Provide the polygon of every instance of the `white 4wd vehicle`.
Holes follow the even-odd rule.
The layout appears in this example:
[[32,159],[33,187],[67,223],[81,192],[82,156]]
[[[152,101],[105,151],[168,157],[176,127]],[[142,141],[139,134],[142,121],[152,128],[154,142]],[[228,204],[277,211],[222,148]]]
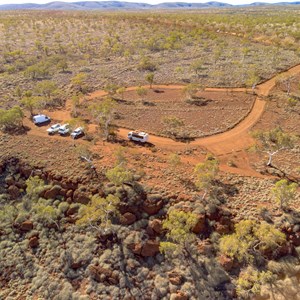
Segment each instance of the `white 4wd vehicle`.
[[59,127],[58,132],[60,135],[67,135],[69,132],[70,130],[68,122],[67,124],[64,124]]
[[80,127],[76,128],[71,134],[71,137],[74,139],[78,138],[84,135],[84,132],[82,127]]
[[148,141],[149,137],[149,135],[147,133],[143,132],[136,131],[132,131],[128,133],[128,139],[134,141],[136,141],[144,143]]
[[58,132],[58,131],[61,126],[62,125],[58,123],[51,126],[51,127],[47,129],[48,134],[50,135],[55,133]]

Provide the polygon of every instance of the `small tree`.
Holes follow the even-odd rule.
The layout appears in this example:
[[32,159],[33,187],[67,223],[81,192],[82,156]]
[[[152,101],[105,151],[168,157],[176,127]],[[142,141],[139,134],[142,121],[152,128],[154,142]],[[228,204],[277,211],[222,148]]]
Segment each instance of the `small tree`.
[[12,108],[7,110],[1,109],[0,110],[0,129],[6,131],[16,130],[17,129],[23,126],[23,121],[24,115],[22,110],[19,106],[15,106]]
[[35,92],[39,95],[44,97],[45,99],[45,104],[49,104],[53,102],[54,97],[58,95],[59,94],[59,90],[55,82],[49,80],[45,80],[38,83],[35,88]]
[[276,127],[276,128],[269,131],[257,131],[252,133],[252,135],[258,142],[257,148],[262,151],[267,153],[269,157],[267,164],[267,166],[272,166],[272,157],[280,151],[287,149],[291,149],[294,147],[294,143],[296,139],[296,137],[290,134],[283,132],[283,131],[280,127]]
[[104,100],[99,103],[93,104],[89,107],[90,112],[92,113],[93,117],[95,117],[98,122],[104,133],[105,140],[108,140],[109,135],[110,131],[109,131],[114,115],[116,105],[114,100],[108,97],[107,96]]
[[106,176],[110,182],[111,182],[117,186],[122,186],[124,189],[124,183],[128,183],[132,181],[133,180],[133,176],[131,172],[128,170],[122,165],[117,165],[117,166],[111,169],[106,172]]
[[57,221],[58,217],[59,217],[59,213],[57,209],[50,205],[48,205],[47,200],[43,199],[40,199],[38,203],[33,207],[34,212],[35,211],[37,219],[45,223],[50,225],[52,223],[56,225],[57,229],[59,229],[59,225]]
[[22,98],[21,103],[24,107],[26,109],[30,112],[31,118],[34,114],[34,110],[43,107],[43,101],[41,97],[37,96],[30,96],[28,97],[26,96]]
[[248,266],[246,269],[242,270],[236,283],[237,287],[236,291],[238,296],[243,299],[249,299],[260,294],[262,285],[274,282],[276,278],[276,277],[272,272],[268,271],[259,271],[252,266]]
[[189,212],[180,211],[173,208],[168,214],[167,218],[163,222],[163,229],[167,230],[167,242],[160,242],[160,251],[166,254],[166,255],[182,253],[186,256],[190,256],[190,246],[191,242],[195,240],[195,235],[192,231],[198,220],[197,215],[193,213]]
[[123,102],[124,98],[124,93],[126,92],[126,88],[125,87],[121,87],[117,89],[116,93],[119,95],[121,95],[121,99]]
[[145,79],[149,82],[150,86],[150,89],[152,89],[152,87],[154,80],[154,73],[152,72],[147,74],[146,73]]
[[144,97],[147,95],[147,91],[143,86],[142,88],[141,86],[137,88],[136,91],[136,92],[141,99],[142,103],[144,101]]
[[84,93],[86,88],[86,84],[87,76],[85,73],[78,73],[78,74],[74,76],[71,80],[72,85],[78,90],[82,93]]
[[283,86],[284,89],[287,95],[289,95],[291,90],[291,85],[296,79],[296,77],[292,75],[288,74],[281,74],[283,75],[279,75],[276,79],[276,85]]
[[119,86],[115,84],[111,83],[109,84],[108,84],[104,87],[104,91],[106,91],[109,96],[112,97],[116,94],[119,88]]
[[165,129],[165,133],[170,136],[177,138],[180,134],[180,132],[182,128],[184,125],[184,121],[181,119],[175,116],[166,116],[168,117],[164,117],[163,120],[162,119]]
[[198,77],[199,76],[199,72],[203,69],[203,61],[201,60],[197,60],[195,61],[191,64],[191,68],[195,73]]
[[183,89],[182,91],[185,96],[186,96],[187,100],[192,99],[196,97],[196,93],[200,90],[201,90],[200,86],[198,84],[193,83],[186,85]]
[[290,185],[286,179],[282,179],[282,180],[276,182],[275,186],[272,190],[273,195],[276,201],[280,205],[280,209],[285,209],[283,208],[288,207],[290,201],[295,198],[298,186],[296,183],[291,183]]
[[285,242],[286,240],[285,234],[277,229],[272,225],[265,222],[259,223],[254,220],[243,220],[235,225],[235,232],[232,234],[223,236],[220,241],[219,248],[221,253],[236,259],[241,262],[253,262],[254,258],[258,255],[262,255],[264,251],[269,250],[273,251]]
[[103,198],[98,195],[94,195],[91,199],[90,203],[81,207],[79,211],[79,218],[76,223],[77,225],[84,226],[89,226],[98,230],[102,227],[106,229],[111,225],[111,221],[112,217],[116,216],[119,214],[118,210],[118,206],[121,200],[115,195],[110,194],[105,198]]
[[205,162],[201,163],[199,163],[195,166],[194,173],[196,177],[195,186],[200,190],[204,190],[204,193],[202,198],[204,199],[207,194],[211,189],[213,184],[213,181],[219,170],[219,165],[218,161],[214,158],[212,157],[208,157]]

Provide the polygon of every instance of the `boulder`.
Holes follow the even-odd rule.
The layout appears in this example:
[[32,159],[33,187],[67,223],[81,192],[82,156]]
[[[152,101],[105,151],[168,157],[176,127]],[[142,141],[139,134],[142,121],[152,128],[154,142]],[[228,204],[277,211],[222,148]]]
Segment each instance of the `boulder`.
[[74,202],[84,204],[86,205],[87,204],[90,202],[90,198],[88,194],[86,192],[78,191],[80,190],[75,190],[73,194],[73,198]]
[[55,185],[57,186],[53,186],[50,190],[45,191],[44,196],[45,199],[54,199],[60,194],[61,188],[62,187]]
[[173,271],[168,273],[169,280],[171,284],[176,285],[178,286],[182,284],[184,279],[183,276],[175,271]]
[[229,234],[231,231],[231,227],[230,227],[227,225],[223,225],[219,223],[216,223],[215,228],[215,232],[216,232],[222,235],[225,234]]
[[183,292],[181,291],[177,291],[177,293],[172,293],[170,297],[170,300],[188,300],[188,296]]
[[39,245],[39,238],[36,236],[34,236],[30,238],[29,241],[29,247],[34,248],[38,247]]
[[15,180],[14,180],[13,176],[9,175],[5,178],[5,182],[8,186],[13,185],[15,184]]
[[8,192],[12,200],[13,199],[17,199],[20,195],[20,191],[18,187],[14,185],[10,185],[8,188]]
[[75,206],[71,207],[66,211],[66,216],[68,216],[68,217],[73,215],[77,213],[79,209],[80,208],[76,206],[74,207]]
[[73,196],[73,191],[74,190],[71,189],[67,190],[66,194],[66,198],[72,198]]
[[209,240],[203,240],[199,242],[197,246],[198,252],[203,255],[209,255],[213,253],[214,249],[213,245],[211,244]]
[[163,200],[160,200],[155,202],[148,200],[146,200],[143,204],[142,208],[144,212],[145,212],[150,215],[154,215],[158,213],[163,206]]
[[156,234],[160,234],[162,231],[162,221],[158,219],[155,219],[149,222],[149,226]]
[[152,257],[159,253],[159,242],[157,241],[152,240],[148,240],[143,244],[141,254],[144,257]]
[[133,224],[136,220],[136,216],[133,213],[127,212],[122,215],[121,215],[120,219],[120,223],[123,225],[129,225]]
[[234,267],[234,263],[233,259],[227,256],[222,254],[223,255],[220,255],[218,259],[221,266],[222,266],[225,271],[229,271]]
[[196,224],[192,230],[193,233],[197,234],[204,233],[206,230],[206,222],[205,215],[201,214],[202,215],[198,215],[198,219]]
[[27,221],[22,222],[20,225],[19,229],[24,232],[27,232],[33,229],[33,222],[29,220],[25,220]]
[[128,247],[134,254],[141,255],[142,248],[142,244],[140,243],[136,243],[134,244],[130,244]]

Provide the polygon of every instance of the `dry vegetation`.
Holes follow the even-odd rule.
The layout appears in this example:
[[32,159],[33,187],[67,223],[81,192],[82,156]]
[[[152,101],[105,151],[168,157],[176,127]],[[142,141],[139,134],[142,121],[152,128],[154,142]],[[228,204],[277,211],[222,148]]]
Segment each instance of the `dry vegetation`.
[[[193,138],[228,130],[248,114],[254,102],[257,84],[299,63],[299,8],[251,8],[231,10],[109,13],[85,12],[0,12],[0,119],[2,126],[10,117],[18,120],[3,127],[0,136],[0,299],[168,299],[175,300],[198,299],[262,299],[295,299],[299,293],[300,218],[299,201],[300,149],[298,140],[288,149],[282,149],[274,158],[272,166],[266,167],[264,154],[259,155],[251,149],[224,151],[216,159],[201,145],[175,142],[164,138],[159,146],[134,144],[102,126],[110,118],[114,118],[113,123],[119,126],[146,130],[157,135],[176,137],[179,131]],[[280,125],[285,132],[299,138],[300,108],[299,75],[288,77],[278,76],[275,86],[265,99],[268,105],[253,130],[270,130]],[[43,109],[57,121],[67,121],[71,113],[90,128],[86,138],[74,141],[68,137],[47,136],[44,128],[33,127],[28,114]],[[93,99],[84,94],[108,87],[118,87],[119,92],[109,92],[114,101],[96,95]],[[188,99],[177,85],[197,84],[198,92]],[[107,130],[110,141],[102,140],[94,122],[97,117],[102,131]],[[150,84],[149,75],[153,74],[154,83],[165,87],[140,88]],[[99,105],[104,103],[109,113],[97,112]],[[7,109],[19,104],[26,113],[25,119],[20,108]],[[233,87],[247,87],[248,91],[236,91]],[[125,91],[121,87],[139,87]],[[207,87],[230,89],[213,90]]]

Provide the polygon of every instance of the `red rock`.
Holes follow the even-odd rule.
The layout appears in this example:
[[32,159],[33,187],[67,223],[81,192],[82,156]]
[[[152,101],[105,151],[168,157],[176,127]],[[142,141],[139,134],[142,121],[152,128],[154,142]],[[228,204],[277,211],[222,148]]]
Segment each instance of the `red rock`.
[[120,223],[123,225],[129,225],[133,224],[136,220],[136,217],[133,213],[127,212],[123,214],[120,218]]
[[60,186],[54,186],[49,190],[47,190],[44,194],[44,198],[47,199],[55,199],[57,195],[58,196],[60,194],[61,188]]
[[233,259],[225,255],[220,255],[218,259],[220,264],[224,269],[224,270],[229,271],[234,267],[234,263]]
[[221,223],[216,223],[215,228],[215,232],[216,232],[222,235],[223,234],[229,234],[231,232],[231,228],[229,226],[220,224]]
[[159,254],[159,242],[152,240],[148,240],[143,244],[141,254],[144,257],[150,257],[155,256],[158,252]]
[[206,224],[205,215],[199,215],[198,218],[198,220],[196,224],[192,230],[193,233],[197,234],[202,233],[206,231]]
[[168,272],[169,281],[174,285],[181,285],[183,282],[183,276],[174,271],[173,271],[169,273]]
[[134,254],[141,255],[142,248],[142,244],[140,243],[135,243],[137,244],[132,244],[128,246]]
[[208,255],[212,253],[213,253],[214,248],[213,245],[208,241],[210,240],[203,240],[198,243],[197,248],[199,253],[204,255]]
[[20,196],[20,191],[18,187],[14,185],[10,185],[8,189],[8,192],[11,198],[15,200],[16,199]]
[[29,241],[29,245],[31,248],[35,248],[39,246],[39,238],[36,236],[34,236],[30,238]]
[[79,207],[73,206],[74,207],[70,207],[66,212],[66,216],[70,216],[76,214],[78,211]]
[[155,233],[160,234],[162,231],[162,224],[161,220],[157,219],[155,219],[149,222],[149,226]]
[[9,175],[5,178],[5,182],[8,186],[13,185],[15,184],[15,180],[14,180],[13,176]]
[[100,266],[93,265],[89,267],[90,274],[93,279],[98,282],[105,282],[109,284],[113,284],[115,285],[119,283],[119,279],[118,275],[114,274],[113,274],[112,270],[100,267]]
[[75,190],[73,196],[73,198],[74,202],[84,204],[86,205],[87,204],[90,202],[90,198],[88,194],[84,192],[78,191],[80,190]]
[[67,190],[66,195],[67,198],[72,198],[73,196],[73,190],[69,189],[71,190]]
[[33,229],[33,225],[32,221],[28,220],[27,220],[20,224],[20,227],[19,227],[21,231],[27,232]]
[[154,215],[158,213],[163,206],[163,202],[164,201],[160,200],[156,202],[151,202],[148,200],[146,200],[143,205],[142,209],[147,213],[150,215]]
[[177,293],[172,293],[170,299],[173,300],[188,300],[188,296],[184,293],[181,291],[177,291]]

